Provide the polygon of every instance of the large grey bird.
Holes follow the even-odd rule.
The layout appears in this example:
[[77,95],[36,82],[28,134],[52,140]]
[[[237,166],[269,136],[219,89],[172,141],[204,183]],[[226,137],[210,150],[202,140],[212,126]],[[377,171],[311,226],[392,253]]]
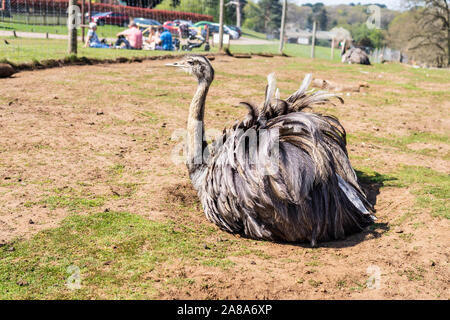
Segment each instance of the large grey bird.
[[291,242],[310,242],[313,247],[320,241],[341,239],[350,234],[360,231],[374,221],[373,208],[362,191],[347,155],[345,130],[335,117],[302,111],[308,107],[326,102],[335,95],[320,91],[312,93],[305,92],[311,81],[311,75],[307,76],[298,90],[285,100],[279,99],[274,77],[270,74],[265,99],[261,110],[249,103],[243,103],[250,111],[243,121],[238,122],[209,145],[205,141],[203,121],[207,94],[214,77],[214,70],[207,58],[193,55],[184,57],[181,61],[166,65],[178,67],[198,78],[198,87],[190,105],[187,127],[186,163],[192,183],[198,194],[207,218],[222,229],[232,233],[239,233],[251,238]]
[[343,51],[342,56],[342,63],[356,64],[371,65],[370,60],[366,52],[360,48],[354,47],[351,48]]

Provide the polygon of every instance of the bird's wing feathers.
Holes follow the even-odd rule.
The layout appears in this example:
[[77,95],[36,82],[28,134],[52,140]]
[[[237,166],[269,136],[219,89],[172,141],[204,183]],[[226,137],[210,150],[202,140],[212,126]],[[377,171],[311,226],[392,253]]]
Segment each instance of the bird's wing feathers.
[[300,97],[304,95],[310,84],[312,80],[312,74],[307,74],[304,79],[299,89],[293,94],[286,99],[288,102],[292,103],[299,99]]
[[264,106],[269,105],[276,91],[276,78],[275,73],[272,73],[267,76],[268,84],[267,86],[265,99]]
[[[199,195],[208,218],[227,231],[242,232],[253,238],[278,239],[293,241],[339,238],[351,231],[360,230],[363,226],[367,225],[373,209],[360,187],[347,155],[345,130],[335,117],[297,111],[314,104],[326,102],[336,95],[318,91],[311,94],[305,93],[312,78],[307,76],[298,90],[285,101],[272,99],[276,87],[273,74],[271,74],[266,92],[266,97],[263,107],[260,111],[248,103],[244,105],[250,110],[246,119],[225,132],[221,139],[215,142],[207,171],[200,186]],[[251,139],[256,139],[257,150],[252,149]],[[262,113],[266,116],[264,123],[259,122]]]

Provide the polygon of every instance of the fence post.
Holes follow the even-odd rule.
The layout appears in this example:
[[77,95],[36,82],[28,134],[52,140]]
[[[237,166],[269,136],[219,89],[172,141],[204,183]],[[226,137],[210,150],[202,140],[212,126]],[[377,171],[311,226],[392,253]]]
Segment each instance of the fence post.
[[315,48],[316,32],[316,20],[314,20],[313,25],[312,43],[311,52],[311,58],[314,58],[315,56]]
[[[210,43],[209,34],[209,28],[207,24],[205,25],[204,26],[204,27],[206,31],[205,41],[209,44]],[[214,42],[213,40],[212,46],[214,46]],[[200,30],[200,35],[201,33],[201,28]]]
[[238,28],[241,28],[241,5],[240,0],[237,0],[236,9],[236,13],[237,19],[236,23]]
[[334,56],[335,42],[335,38],[336,37],[332,36],[331,49],[331,60],[334,60]]
[[91,13],[92,15],[91,10],[91,0],[89,0],[88,5],[88,23],[92,22],[91,21]]
[[77,54],[77,18],[76,13],[77,15],[77,10],[75,10],[76,2],[76,0],[69,0],[68,17],[68,53],[71,54]]
[[82,23],[81,30],[82,43],[86,42],[85,41],[85,26],[84,28],[85,22],[85,0],[81,0],[81,25]]
[[280,39],[279,48],[279,53],[282,54],[284,44],[285,30],[285,24],[287,5],[287,0],[283,0],[282,18],[281,23]]
[[220,6],[219,25],[219,51],[220,53],[223,49],[223,28],[224,4],[224,0],[220,0]]

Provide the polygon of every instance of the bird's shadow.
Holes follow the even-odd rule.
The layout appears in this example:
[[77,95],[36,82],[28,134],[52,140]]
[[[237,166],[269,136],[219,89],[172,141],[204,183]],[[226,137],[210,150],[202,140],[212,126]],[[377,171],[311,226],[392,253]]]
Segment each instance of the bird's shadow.
[[[360,232],[349,236],[342,240],[337,240],[325,242],[319,242],[316,246],[316,248],[340,248],[351,247],[356,245],[371,238],[378,238],[391,229],[390,228],[389,223],[382,223],[375,223],[369,226]],[[376,172],[369,174],[362,171],[355,170],[359,181],[370,203],[375,206],[377,201],[377,197],[380,192],[380,188],[383,187],[385,182],[395,180],[397,179],[394,177]],[[280,244],[292,245],[307,248],[311,248],[310,243],[299,243],[291,244],[293,243],[280,242]]]

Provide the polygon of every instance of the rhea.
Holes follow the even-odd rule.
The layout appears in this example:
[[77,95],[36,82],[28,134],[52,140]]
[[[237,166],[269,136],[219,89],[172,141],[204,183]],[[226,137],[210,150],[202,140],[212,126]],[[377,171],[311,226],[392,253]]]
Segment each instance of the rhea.
[[310,242],[313,247],[320,241],[342,239],[351,234],[360,231],[374,221],[374,211],[358,182],[357,177],[348,159],[345,130],[335,117],[305,111],[304,109],[327,102],[336,95],[321,91],[313,92],[306,91],[311,81],[311,75],[307,75],[299,89],[285,100],[280,99],[274,76],[269,74],[264,103],[260,109],[249,103],[242,103],[249,111],[246,118],[225,131],[211,144],[206,143],[204,126],[205,102],[211,84],[214,78],[214,68],[205,56],[193,55],[184,57],[181,61],[166,65],[180,68],[197,78],[198,86],[189,108],[186,144],[186,163],[193,186],[196,190],[207,219],[226,231],[243,235],[250,238],[287,242]]
[[342,63],[356,64],[369,65],[371,64],[370,61],[369,57],[365,51],[360,48],[354,47],[351,48],[347,50],[344,46],[341,59]]

